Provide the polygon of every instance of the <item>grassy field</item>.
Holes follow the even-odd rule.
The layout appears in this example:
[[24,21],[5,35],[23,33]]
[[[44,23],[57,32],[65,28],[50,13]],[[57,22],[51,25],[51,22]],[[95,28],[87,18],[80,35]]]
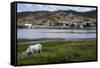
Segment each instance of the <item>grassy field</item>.
[[22,52],[31,44],[17,44],[17,61],[19,65],[22,64],[37,64],[52,63],[56,63],[69,62],[74,61],[72,62],[77,61],[89,61],[96,60],[96,41],[94,40],[85,40],[69,41],[63,41],[65,40],[61,41],[57,40],[55,41],[49,41],[41,43],[43,46],[42,52],[39,54],[34,54],[36,55],[29,54],[29,56],[27,58],[21,59],[21,56]]

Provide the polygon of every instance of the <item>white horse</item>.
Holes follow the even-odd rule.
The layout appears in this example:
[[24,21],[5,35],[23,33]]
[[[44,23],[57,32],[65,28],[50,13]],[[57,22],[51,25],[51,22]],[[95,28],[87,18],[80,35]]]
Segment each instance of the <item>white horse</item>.
[[42,45],[40,44],[34,44],[36,45],[31,45],[24,51],[22,55],[22,60],[25,56],[26,58],[30,52],[31,53],[34,55],[34,53],[40,53],[42,49]]

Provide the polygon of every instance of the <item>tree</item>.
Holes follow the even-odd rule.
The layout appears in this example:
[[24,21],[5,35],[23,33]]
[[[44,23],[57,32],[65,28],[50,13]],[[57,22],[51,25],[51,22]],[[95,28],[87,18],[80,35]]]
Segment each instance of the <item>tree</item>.
[[71,27],[75,27],[75,25],[73,23],[69,26]]
[[86,25],[86,27],[90,27],[90,23],[86,23],[85,27]]

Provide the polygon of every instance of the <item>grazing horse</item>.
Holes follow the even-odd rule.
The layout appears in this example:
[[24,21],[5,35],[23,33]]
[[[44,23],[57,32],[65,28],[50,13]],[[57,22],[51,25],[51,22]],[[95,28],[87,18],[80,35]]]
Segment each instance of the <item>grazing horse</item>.
[[22,58],[27,57],[29,53],[32,53],[34,55],[36,53],[40,53],[42,49],[42,45],[40,44],[36,44],[34,45],[30,45],[24,52],[23,51]]

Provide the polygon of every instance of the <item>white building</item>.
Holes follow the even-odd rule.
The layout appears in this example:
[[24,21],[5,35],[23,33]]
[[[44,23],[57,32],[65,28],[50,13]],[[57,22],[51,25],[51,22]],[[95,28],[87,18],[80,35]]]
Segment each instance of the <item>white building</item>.
[[32,24],[24,24],[24,27],[25,25],[28,29],[32,28]]
[[80,28],[84,28],[83,25],[80,25]]

